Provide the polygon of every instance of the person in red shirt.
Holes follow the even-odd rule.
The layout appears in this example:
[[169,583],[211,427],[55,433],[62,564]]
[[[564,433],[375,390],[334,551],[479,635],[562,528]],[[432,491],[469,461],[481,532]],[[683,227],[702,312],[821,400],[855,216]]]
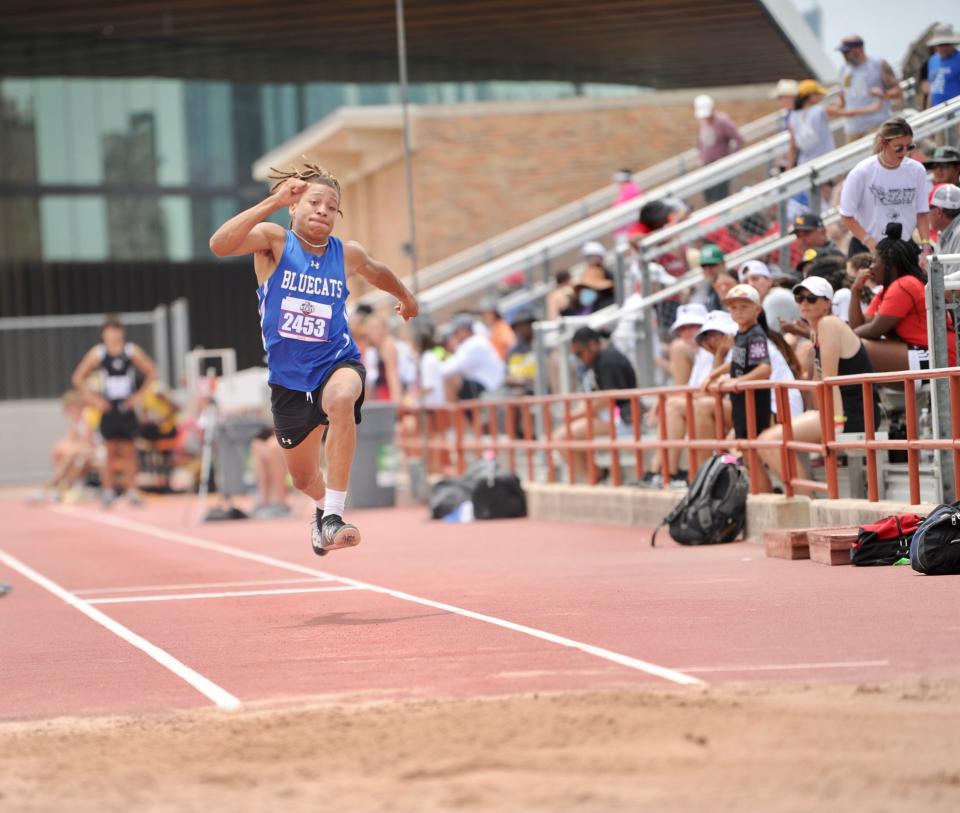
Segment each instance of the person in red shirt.
[[[929,369],[929,349],[925,299],[926,274],[918,266],[919,252],[915,244],[901,239],[901,224],[889,223],[886,230],[886,237],[878,243],[874,265],[861,271],[851,288],[849,323],[855,333],[863,339],[874,368],[878,372]],[[860,309],[860,293],[869,278],[882,285],[883,289],[871,302],[865,314]],[[956,349],[953,341],[948,341],[949,366],[956,366]],[[953,336],[952,321],[948,314],[947,339]]]

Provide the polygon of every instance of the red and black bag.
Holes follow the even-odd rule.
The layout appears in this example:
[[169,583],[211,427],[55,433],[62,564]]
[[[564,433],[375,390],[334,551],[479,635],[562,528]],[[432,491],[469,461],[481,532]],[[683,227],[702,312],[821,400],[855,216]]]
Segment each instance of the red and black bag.
[[854,565],[866,566],[877,565],[891,565],[904,558],[909,558],[911,541],[917,528],[923,521],[924,517],[914,514],[890,515],[876,522],[859,527],[858,537],[851,550],[851,560]]

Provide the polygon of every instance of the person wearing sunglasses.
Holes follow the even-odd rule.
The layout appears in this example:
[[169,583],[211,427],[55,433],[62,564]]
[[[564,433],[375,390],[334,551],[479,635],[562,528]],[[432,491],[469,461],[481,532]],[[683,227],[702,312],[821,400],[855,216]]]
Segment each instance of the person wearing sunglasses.
[[[875,372],[863,342],[845,322],[832,313],[834,288],[825,277],[809,276],[792,289],[803,320],[811,326],[815,357],[814,379],[819,380],[835,376],[858,375]],[[833,388],[833,407],[836,432],[864,432],[864,407],[862,385],[857,384]],[[812,443],[822,443],[821,413],[818,409],[811,409],[792,419],[793,440]],[[782,482],[784,476],[778,447],[759,450],[760,457]],[[777,424],[760,434],[760,439],[780,441],[782,437],[782,425]],[[874,425],[879,421],[878,402],[874,397]]]
[[879,128],[874,141],[874,155],[858,163],[848,175],[843,186],[839,209],[843,223],[852,235],[848,252],[849,256],[865,251],[875,252],[878,243],[884,236],[887,224],[892,222],[900,225],[903,238],[909,240],[915,228],[919,234],[921,246],[930,246],[930,230],[926,170],[922,164],[908,157],[908,153],[913,149],[913,130],[904,118],[890,118]]

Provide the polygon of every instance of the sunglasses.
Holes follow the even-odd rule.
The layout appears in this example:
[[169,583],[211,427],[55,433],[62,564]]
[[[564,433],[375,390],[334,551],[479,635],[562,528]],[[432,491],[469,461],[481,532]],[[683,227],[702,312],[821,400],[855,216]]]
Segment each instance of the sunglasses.
[[798,305],[804,302],[808,304],[814,304],[822,298],[811,294],[796,293],[794,296],[795,301]]
[[911,143],[907,145],[898,145],[893,147],[893,151],[896,155],[900,155],[904,153],[913,151],[916,147],[915,143]]

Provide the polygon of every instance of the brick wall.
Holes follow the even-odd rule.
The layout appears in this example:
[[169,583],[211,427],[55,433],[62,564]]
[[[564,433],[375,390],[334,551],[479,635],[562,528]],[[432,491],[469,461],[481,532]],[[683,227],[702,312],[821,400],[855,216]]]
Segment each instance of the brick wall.
[[[578,99],[530,103],[497,103],[415,108],[413,117],[414,171],[418,253],[421,268],[609,184],[613,172],[624,166],[639,170],[695,145],[694,91],[657,93],[614,99]],[[358,239],[404,276],[410,264],[401,249],[406,237],[406,203],[401,168],[394,164],[362,182],[364,190],[345,188],[345,218],[340,235]],[[775,102],[767,97],[768,86],[718,89],[714,94],[718,107],[741,125],[773,111]],[[379,217],[352,217],[349,206],[355,191],[365,210]],[[370,199],[375,188],[376,204]]]

